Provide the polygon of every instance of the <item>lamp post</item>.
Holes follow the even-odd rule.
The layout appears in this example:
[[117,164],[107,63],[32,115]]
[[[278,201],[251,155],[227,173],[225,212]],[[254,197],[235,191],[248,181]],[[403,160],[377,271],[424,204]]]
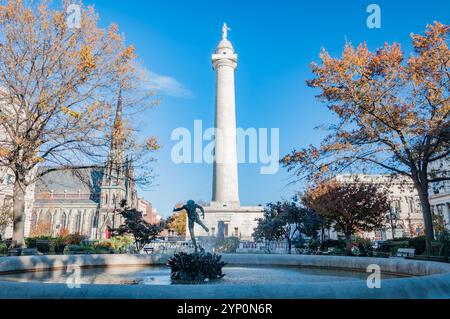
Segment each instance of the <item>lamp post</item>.
[[387,215],[386,216],[387,221],[389,222],[391,227],[392,233],[392,238],[394,241],[395,237],[395,231],[397,224],[398,220],[397,213],[391,209]]

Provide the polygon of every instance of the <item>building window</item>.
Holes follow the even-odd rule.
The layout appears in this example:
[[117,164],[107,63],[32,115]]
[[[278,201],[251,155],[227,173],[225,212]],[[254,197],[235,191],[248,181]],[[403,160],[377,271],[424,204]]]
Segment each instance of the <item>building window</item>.
[[66,228],[67,228],[67,216],[65,212],[63,212],[61,216],[61,222],[60,220],[61,227]]
[[34,210],[33,210],[30,223],[31,225],[31,229],[35,229],[37,225],[38,221],[37,220],[37,212]]
[[3,211],[6,212],[11,211],[13,207],[13,198],[10,196],[5,196],[3,203]]
[[214,236],[215,236],[215,227],[212,227],[211,230],[211,235]]
[[409,213],[412,214],[416,213],[415,212],[415,203],[413,198],[408,198]]
[[98,227],[98,213],[94,213],[93,217],[92,218],[92,227],[94,228]]
[[10,174],[9,173],[6,177],[6,181],[7,185],[11,185],[14,184],[14,176]]
[[400,200],[393,200],[392,205],[393,213],[395,213],[396,217],[399,218],[400,218],[401,211]]
[[227,237],[229,236],[229,232],[228,234],[229,228],[229,226],[226,222],[224,225],[224,236]]
[[235,237],[239,237],[239,231],[238,227],[235,227],[234,230],[234,235]]
[[77,234],[81,233],[82,219],[81,211],[79,211],[76,217],[76,225],[75,230]]
[[444,211],[444,204],[438,204],[440,205],[436,205],[436,211],[438,216],[444,216],[443,209]]

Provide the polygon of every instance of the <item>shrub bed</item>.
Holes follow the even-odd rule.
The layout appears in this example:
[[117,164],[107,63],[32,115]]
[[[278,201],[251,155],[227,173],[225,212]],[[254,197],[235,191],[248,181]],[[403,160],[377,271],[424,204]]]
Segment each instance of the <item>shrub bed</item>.
[[232,253],[236,252],[236,251],[239,246],[239,238],[235,237],[227,237],[220,240],[218,240],[215,246],[215,251],[221,253]]

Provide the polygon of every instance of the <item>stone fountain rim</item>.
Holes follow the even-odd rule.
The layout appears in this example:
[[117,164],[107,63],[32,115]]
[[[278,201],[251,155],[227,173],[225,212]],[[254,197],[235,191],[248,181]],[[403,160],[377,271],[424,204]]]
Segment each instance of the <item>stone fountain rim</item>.
[[[383,272],[414,277],[382,280],[382,289],[368,289],[365,281],[315,283],[301,285],[291,284],[287,285],[271,284],[251,285],[247,284],[231,285],[148,286],[140,285],[82,285],[81,289],[68,289],[67,284],[8,282],[0,280],[0,298],[85,298],[89,299],[102,298],[136,298],[151,299],[155,298],[184,299],[188,298],[205,299],[227,298],[236,299],[246,298],[250,299],[259,298],[265,299],[284,298],[290,299],[301,298],[450,298],[450,264],[398,258],[385,258],[338,256],[254,254],[223,254],[223,260],[230,265],[273,266],[299,266],[366,271],[367,265],[378,264]],[[58,255],[7,257],[0,257],[0,275],[7,273],[63,269],[69,266],[88,267],[115,267],[165,264],[171,255],[156,254],[148,255],[137,255],[103,254],[101,255]]]

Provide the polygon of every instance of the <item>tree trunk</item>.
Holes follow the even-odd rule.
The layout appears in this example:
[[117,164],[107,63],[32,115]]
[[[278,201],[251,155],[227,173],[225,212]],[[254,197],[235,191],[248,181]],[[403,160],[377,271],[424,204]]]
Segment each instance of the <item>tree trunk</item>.
[[424,222],[425,230],[424,228],[425,238],[425,251],[427,255],[431,255],[432,251],[432,241],[434,238],[434,231],[433,226],[431,209],[428,196],[428,190],[421,190],[423,191],[419,191],[419,197],[421,202],[421,206],[423,214]]
[[424,220],[425,246],[425,252],[427,256],[431,255],[432,251],[432,241],[434,238],[434,231],[433,226],[431,209],[429,201],[428,187],[428,183],[426,175],[422,174],[421,178],[413,174],[413,180],[416,189],[418,193],[421,204],[422,211]]
[[21,184],[20,180],[16,176],[14,183],[13,206],[13,241],[15,241],[15,247],[20,248],[24,248],[25,246],[24,236],[25,214],[25,187]]
[[292,246],[291,239],[289,238],[287,239],[288,243],[288,254],[291,254],[291,244]]
[[349,234],[346,233],[345,235],[346,241],[348,244],[351,242],[351,236],[352,234],[351,233]]

